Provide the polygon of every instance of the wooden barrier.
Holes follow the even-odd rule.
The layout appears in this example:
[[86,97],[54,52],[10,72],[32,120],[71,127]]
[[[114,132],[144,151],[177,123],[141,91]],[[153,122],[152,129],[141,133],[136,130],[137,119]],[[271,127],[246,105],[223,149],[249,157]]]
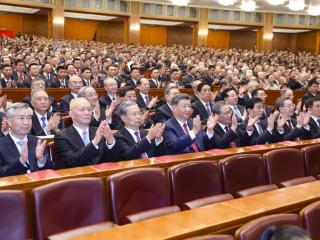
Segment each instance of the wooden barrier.
[[[12,100],[13,102],[17,102],[22,100],[23,97],[30,95],[30,89],[26,88],[18,88],[14,89],[6,88],[8,89],[4,88],[2,90],[2,95],[6,94],[8,99]],[[71,92],[70,91],[70,90],[66,88],[47,88],[46,90],[48,94],[48,95],[53,97],[58,101],[60,101],[61,97]],[[280,95],[280,91],[278,90],[266,90],[266,94],[268,95],[266,102],[267,106],[274,106],[276,100]],[[164,89],[151,89],[150,91],[150,95],[153,96],[158,96],[158,98],[162,98],[164,95]],[[301,99],[302,97],[306,92],[307,91],[295,91],[294,94],[294,102],[297,103],[298,99]],[[185,93],[191,95],[193,94],[192,89],[188,88],[182,88],[181,87],[180,92]],[[102,88],[97,88],[96,90],[99,96],[101,96],[105,94],[105,90]],[[215,88],[215,90],[220,90],[217,88]]]
[[317,181],[286,188],[275,190],[254,195],[238,199],[231,200],[191,210],[151,219],[131,224],[116,227],[112,229],[105,230],[75,238],[75,240],[87,240],[92,239],[99,240],[110,239],[114,240],[131,239],[140,239],[138,240],[149,239],[157,240],[164,239],[183,239],[195,236],[209,234],[219,234],[224,233],[233,235],[236,229],[249,221],[265,215],[281,213],[296,213],[301,209],[311,203],[320,199],[320,181]]

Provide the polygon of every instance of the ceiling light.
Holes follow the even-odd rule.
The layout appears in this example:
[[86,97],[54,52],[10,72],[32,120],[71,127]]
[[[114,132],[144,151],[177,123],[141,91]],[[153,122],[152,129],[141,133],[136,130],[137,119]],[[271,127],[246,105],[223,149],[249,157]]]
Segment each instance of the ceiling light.
[[256,3],[254,1],[250,0],[243,0],[241,5],[240,7],[242,11],[251,12],[251,11],[255,11],[256,7]]
[[285,0],[267,0],[268,3],[272,5],[279,5],[284,4]]
[[221,5],[225,6],[234,5],[236,1],[237,0],[217,0],[217,2]]
[[72,18],[85,19],[91,20],[106,21],[116,18],[117,17],[111,16],[102,15],[94,14],[87,14],[81,13],[69,12],[65,12],[64,15],[64,17]]
[[308,9],[308,14],[314,16],[319,16],[320,14],[320,4],[316,6],[310,5]]
[[29,8],[21,7],[12,6],[4,5],[0,5],[0,11],[11,12],[20,13],[33,14],[39,11],[40,9]]
[[229,25],[223,25],[209,24],[208,27],[208,29],[223,30],[236,30],[245,29],[248,28],[243,26]]
[[304,9],[305,5],[305,4],[304,0],[290,0],[288,7],[290,10],[295,11],[300,11]]
[[175,5],[180,6],[184,6],[188,4],[189,2],[189,0],[171,0],[172,4]]
[[169,26],[173,26],[181,24],[183,24],[183,22],[168,21],[158,20],[144,19],[140,19],[140,24],[147,24],[154,25]]

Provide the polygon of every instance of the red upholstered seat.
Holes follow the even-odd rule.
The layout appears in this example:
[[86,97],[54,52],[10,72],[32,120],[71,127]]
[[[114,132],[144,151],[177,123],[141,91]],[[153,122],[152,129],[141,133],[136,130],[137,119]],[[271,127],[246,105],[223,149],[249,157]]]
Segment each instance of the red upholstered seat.
[[59,157],[56,151],[54,142],[50,142],[52,143],[49,143],[49,150],[53,164],[55,169],[62,169],[67,168],[67,167],[63,161]]
[[302,149],[301,150],[303,154],[305,167],[307,176],[313,176],[319,179],[320,179],[320,144],[316,144],[318,145],[309,146]]
[[229,157],[221,161],[220,162],[221,173],[223,181],[224,191],[231,194],[236,197],[241,197],[255,194],[276,189],[278,187],[272,184],[268,184],[266,168],[265,168],[263,160],[261,156],[257,154],[243,154]]
[[173,166],[168,169],[168,174],[170,185],[173,203],[180,206],[187,202],[202,198],[218,195],[223,193],[221,180],[218,166],[212,161],[193,161],[189,162],[180,164]]
[[29,236],[29,225],[27,213],[27,207],[25,194],[23,191],[9,190],[2,190],[0,193],[0,238],[8,240],[27,239]]
[[118,173],[110,176],[108,180],[109,197],[111,202],[111,210],[114,223],[119,224],[125,224],[129,222],[126,216],[148,210],[170,206],[171,204],[169,189],[165,171],[159,168],[142,168],[140,169],[135,169]]
[[314,203],[309,205],[303,209],[301,210],[300,215],[302,216],[303,220],[304,228],[310,233],[311,239],[320,239],[320,201],[318,201]]
[[37,239],[41,240],[51,235],[69,230],[94,224],[103,222],[107,220],[107,213],[103,180],[98,178],[79,178],[75,179],[65,180],[45,185],[34,189],[32,192],[34,203],[34,214],[36,230],[36,234]]
[[62,122],[63,128],[66,128],[72,125],[73,123],[72,119],[69,115],[67,116],[63,116],[62,118]]
[[287,149],[280,149],[271,151],[264,154],[264,159],[267,170],[269,183],[271,184],[275,184],[281,187],[285,187],[299,184],[316,180],[312,177],[306,177],[303,160],[303,156],[301,151],[297,149],[285,148]]
[[302,227],[302,220],[300,216],[296,214],[274,214],[276,215],[271,215],[259,218],[250,222],[246,224],[236,231],[235,236],[236,240],[256,240],[260,239],[261,236],[264,231],[269,227],[275,225],[273,226],[279,227],[285,225],[295,225],[301,227]]

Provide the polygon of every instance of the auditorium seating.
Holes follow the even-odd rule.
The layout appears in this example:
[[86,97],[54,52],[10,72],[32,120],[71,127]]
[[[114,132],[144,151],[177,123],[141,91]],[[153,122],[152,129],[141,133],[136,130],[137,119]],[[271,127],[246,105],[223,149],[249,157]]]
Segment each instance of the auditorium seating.
[[1,239],[11,240],[24,239],[29,238],[29,225],[27,213],[27,206],[25,193],[23,191],[13,190],[5,190],[0,192],[0,233]]
[[271,184],[275,184],[281,187],[286,187],[298,184],[309,182],[315,180],[315,178],[311,176],[306,176],[304,168],[303,160],[303,156],[301,151],[297,149],[285,148],[287,149],[280,149],[268,152],[263,155],[264,159],[267,170],[269,182]]
[[70,240],[76,237],[87,234],[95,232],[102,230],[109,229],[115,227],[115,225],[111,222],[103,222],[105,223],[96,224],[85,227],[80,228],[72,230],[57,234],[49,236],[48,239],[51,240]]
[[304,158],[304,162],[307,176],[313,176],[317,178],[318,179],[320,179],[320,147],[319,145],[315,145],[313,146],[309,146],[302,149],[301,150],[303,154]]
[[67,116],[63,116],[61,120],[62,120],[62,124],[63,128],[66,128],[72,125],[73,123],[72,119],[68,114]]
[[309,231],[312,240],[313,239],[320,239],[320,203],[319,201],[309,205],[300,211],[300,215],[302,216],[304,225],[304,228]]
[[72,229],[90,225],[107,221],[107,211],[103,181],[97,178],[82,178],[80,179],[75,179],[65,180],[45,185],[34,189],[32,193],[34,204],[34,214],[36,230],[36,234],[37,239],[41,240],[51,235]]
[[170,206],[171,204],[169,188],[165,172],[163,169],[155,168],[142,168],[122,172],[111,175],[108,180],[109,197],[111,204],[111,212],[114,223],[122,225],[130,222],[127,218],[128,215],[154,209]]
[[167,207],[159,208],[151,210],[141,212],[133,214],[128,215],[127,217],[130,223],[138,222],[141,221],[149,219],[174,213],[179,212],[180,212],[180,208],[177,206],[169,206]]
[[[218,200],[220,198],[207,198],[213,196],[222,194],[223,192],[219,168],[213,161],[194,161],[176,165],[169,168],[168,173],[173,203],[182,207],[184,207],[184,203],[195,200],[205,198],[207,202],[210,199],[214,199]],[[215,202],[209,202],[210,205]]]
[[222,179],[225,192],[230,193],[236,197],[241,197],[250,195],[266,191],[277,189],[277,186],[273,184],[268,184],[266,171],[262,157],[258,154],[243,154],[229,157],[219,162],[221,169]]
[[279,227],[285,225],[295,225],[301,227],[303,227],[302,222],[302,220],[300,216],[296,214],[275,214],[277,215],[273,215],[265,216],[249,222],[236,231],[235,236],[236,240],[258,240],[264,231],[264,230],[270,226],[274,226]]
[[56,151],[54,142],[50,142],[48,146],[49,146],[49,150],[53,164],[55,169],[62,169],[67,168],[67,167],[64,162],[60,159]]

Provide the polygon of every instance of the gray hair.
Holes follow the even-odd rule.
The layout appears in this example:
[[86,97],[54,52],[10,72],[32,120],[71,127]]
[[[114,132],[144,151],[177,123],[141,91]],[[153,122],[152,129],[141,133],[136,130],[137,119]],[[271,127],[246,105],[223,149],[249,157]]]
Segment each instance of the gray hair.
[[190,100],[190,98],[188,94],[180,93],[176,95],[175,95],[172,100],[172,105],[178,105],[181,100]]
[[220,114],[221,112],[222,107],[226,106],[227,104],[223,101],[219,101],[215,103],[214,104],[212,108],[213,112],[217,114]]
[[119,110],[120,116],[123,116],[127,114],[127,111],[129,107],[134,106],[138,106],[136,102],[130,101],[124,101],[126,102],[122,102],[119,107]]
[[171,90],[174,89],[178,89],[176,86],[172,87],[174,86],[170,87],[167,87],[164,92],[165,95],[169,95]]
[[39,92],[44,92],[48,95],[46,91],[42,89],[35,89],[31,91],[31,101],[33,99],[35,94]]
[[7,110],[7,111],[6,115],[9,120],[13,118],[15,114],[16,110],[26,109],[30,111],[31,115],[33,115],[33,111],[29,106],[27,103],[19,102],[12,104]]
[[89,86],[85,86],[81,88],[78,93],[78,97],[85,97],[83,98],[87,97],[85,95],[86,90],[91,89],[95,90],[93,87]]
[[112,80],[116,82],[117,84],[117,82],[114,78],[108,77],[106,78],[105,78],[103,82],[105,87],[107,85],[107,81],[110,80]]
[[282,88],[280,94],[282,96],[289,90],[293,90],[290,88]]
[[290,100],[290,101],[292,100],[288,97],[280,97],[276,100],[275,105],[276,109],[280,110],[279,109],[280,107],[284,107],[284,104],[286,100]]

